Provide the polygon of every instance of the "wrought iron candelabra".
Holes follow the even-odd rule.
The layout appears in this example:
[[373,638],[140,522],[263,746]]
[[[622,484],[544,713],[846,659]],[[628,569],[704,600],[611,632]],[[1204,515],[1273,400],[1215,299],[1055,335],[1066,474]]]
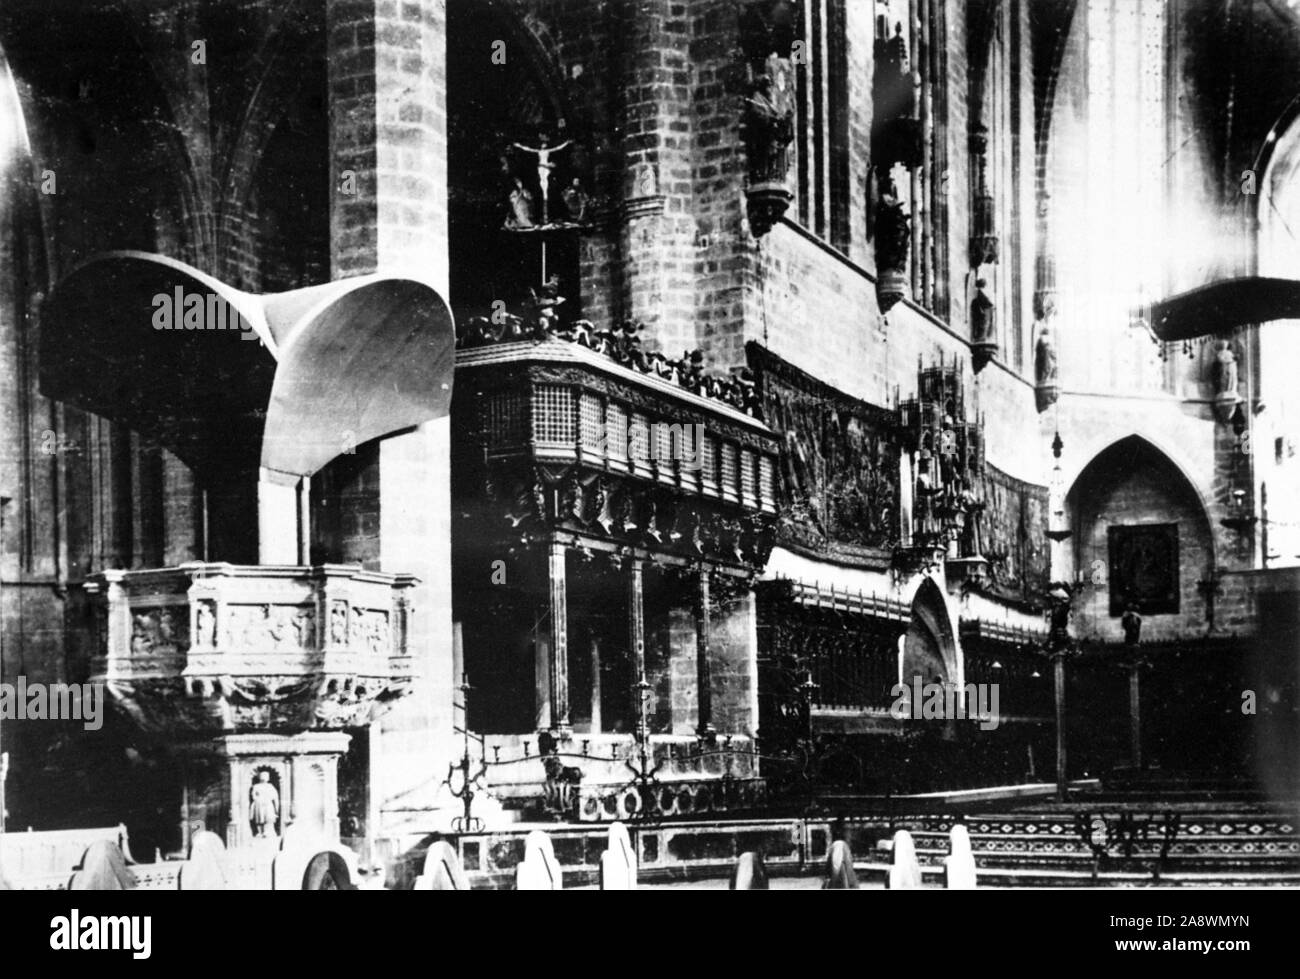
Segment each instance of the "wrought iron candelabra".
[[[449,764],[447,777],[443,781],[452,795],[462,801],[464,813],[452,821],[453,832],[477,832],[483,830],[483,821],[472,814],[472,806],[476,793],[475,788],[487,772],[487,765],[484,755],[484,738],[471,733],[468,726],[468,693],[472,688],[468,681],[467,675],[463,674],[459,688],[462,693],[460,707],[463,719],[462,725],[455,729],[463,738],[463,752],[460,760]],[[470,750],[471,740],[479,742],[479,757],[477,771],[473,771],[475,762]],[[461,772],[461,786],[458,790],[453,783],[457,771]]]

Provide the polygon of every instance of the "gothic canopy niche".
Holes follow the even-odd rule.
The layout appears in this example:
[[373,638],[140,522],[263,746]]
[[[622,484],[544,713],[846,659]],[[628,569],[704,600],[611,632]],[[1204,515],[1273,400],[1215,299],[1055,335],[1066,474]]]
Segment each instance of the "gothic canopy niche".
[[915,170],[922,163],[922,130],[918,112],[918,75],[913,71],[901,22],[892,22],[884,13],[876,16],[872,88],[873,108],[871,156],[874,187],[878,200],[873,226],[877,275],[876,288],[878,304],[883,314],[907,296],[909,254],[912,230],[908,209],[901,198],[895,180],[894,167]]
[[311,475],[346,448],[448,414],[455,344],[451,316],[439,294],[425,282],[381,275],[361,276],[288,292],[261,296],[242,292],[179,261],[140,252],[109,252],[87,261],[59,281],[44,306],[40,355],[41,393],[118,422],[168,448],[206,480],[219,480],[265,468],[298,476]]

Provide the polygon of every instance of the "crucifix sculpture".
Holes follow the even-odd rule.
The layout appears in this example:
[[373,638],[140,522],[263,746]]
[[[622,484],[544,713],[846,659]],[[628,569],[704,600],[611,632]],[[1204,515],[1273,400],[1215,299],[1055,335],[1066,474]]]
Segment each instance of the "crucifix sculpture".
[[568,139],[556,146],[549,146],[549,139],[544,133],[539,135],[540,147],[530,147],[516,142],[512,144],[515,149],[537,156],[537,170],[541,201],[541,224],[545,225],[550,223],[549,208],[549,185],[551,172],[558,166],[552,160],[552,155],[566,149],[573,141]]

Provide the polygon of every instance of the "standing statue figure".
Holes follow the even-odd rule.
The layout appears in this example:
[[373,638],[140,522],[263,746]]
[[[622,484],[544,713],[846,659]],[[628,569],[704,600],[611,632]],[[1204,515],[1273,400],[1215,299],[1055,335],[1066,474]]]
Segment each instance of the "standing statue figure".
[[1216,363],[1215,367],[1216,395],[1221,399],[1236,398],[1238,394],[1238,370],[1237,359],[1232,342],[1224,340],[1219,342],[1216,346]]
[[541,201],[541,225],[550,223],[549,206],[549,188],[551,172],[559,165],[552,161],[552,155],[565,149],[573,142],[569,139],[556,146],[549,146],[549,139],[544,133],[539,135],[539,147],[531,147],[518,143],[511,144],[517,149],[523,152],[537,155],[537,171]]
[[1142,625],[1142,618],[1134,604],[1130,603],[1121,619],[1121,625],[1124,633],[1126,645],[1133,646],[1139,645]]
[[563,192],[561,196],[568,214],[568,219],[576,223],[580,223],[585,219],[588,203],[588,196],[582,188],[580,179],[575,177],[567,188]]
[[533,199],[531,194],[524,185],[519,177],[513,179],[514,186],[509,195],[509,207],[504,226],[506,230],[519,230],[533,227],[532,215],[533,211]]
[[755,80],[752,93],[745,103],[744,135],[747,151],[751,183],[784,182],[788,168],[787,149],[794,137],[794,112],[792,107],[783,110],[778,106],[773,89],[773,81],[770,75],[762,74]]
[[1058,377],[1057,358],[1055,350],[1047,331],[1043,330],[1040,334],[1037,343],[1035,355],[1035,365],[1036,381],[1038,385],[1051,385],[1056,383]]
[[270,781],[270,773],[264,770],[258,773],[257,781],[253,784],[251,792],[251,815],[256,838],[266,838],[275,834],[280,811],[280,797],[278,791]]

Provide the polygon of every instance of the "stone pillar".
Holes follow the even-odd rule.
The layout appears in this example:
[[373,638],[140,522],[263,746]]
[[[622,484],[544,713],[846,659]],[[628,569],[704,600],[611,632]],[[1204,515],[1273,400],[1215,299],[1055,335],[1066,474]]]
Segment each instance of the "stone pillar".
[[1134,769],[1142,769],[1141,728],[1140,688],[1140,676],[1141,664],[1136,662],[1129,665],[1129,704],[1130,722],[1131,764]]
[[551,729],[561,736],[566,736],[572,731],[569,702],[567,623],[566,558],[566,546],[557,542],[551,542],[548,560],[550,647],[550,657]]
[[621,32],[623,67],[623,143],[624,165],[622,213],[623,315],[646,323],[648,346],[674,351],[696,347],[693,290],[695,255],[695,230],[691,210],[692,159],[690,149],[691,106],[689,85],[674,78],[686,78],[690,69],[691,18],[673,12],[677,0],[641,0],[623,6],[625,21]]
[[299,477],[260,468],[257,487],[258,523],[258,563],[262,565],[293,565],[301,563],[299,542],[301,538],[300,524],[303,519],[298,493]]
[[700,568],[696,610],[697,703],[698,726],[697,733],[702,738],[712,737],[715,733],[712,721],[712,673],[710,659],[711,612],[710,607],[710,570],[707,565]]
[[551,652],[551,643],[548,638],[539,637],[534,650],[534,669],[535,713],[534,727],[539,731],[549,729],[552,725],[551,679],[550,674]]
[[311,484],[309,477],[304,477],[299,480],[295,489],[297,496],[297,558],[296,563],[301,566],[308,566],[312,563],[311,558],[311,522],[310,518]]
[[1056,736],[1056,779],[1058,800],[1064,801],[1067,795],[1067,787],[1065,713],[1065,659],[1060,652],[1053,657],[1054,677]]
[[648,737],[648,727],[643,700],[645,692],[643,685],[646,681],[646,673],[644,617],[643,564],[639,559],[631,558],[629,564],[628,587],[629,626],[629,646],[633,659],[633,716],[635,720],[637,740],[644,742]]
[[591,733],[599,733],[602,728],[601,693],[601,665],[600,644],[598,639],[593,637],[590,642],[591,695],[590,712],[590,725],[589,729]]
[[[326,0],[331,189],[331,268],[334,279],[377,272],[421,278],[446,296],[448,272],[446,141],[446,16],[444,3],[395,3],[390,0]],[[432,808],[439,775],[456,753],[452,712],[457,679],[453,674],[450,574],[449,419],[443,418],[380,442],[377,464],[380,490],[380,563],[382,570],[408,572],[421,579],[411,598],[413,609],[409,646],[418,678],[413,693],[400,701],[372,732],[371,781],[386,823],[395,824],[406,812]]]

